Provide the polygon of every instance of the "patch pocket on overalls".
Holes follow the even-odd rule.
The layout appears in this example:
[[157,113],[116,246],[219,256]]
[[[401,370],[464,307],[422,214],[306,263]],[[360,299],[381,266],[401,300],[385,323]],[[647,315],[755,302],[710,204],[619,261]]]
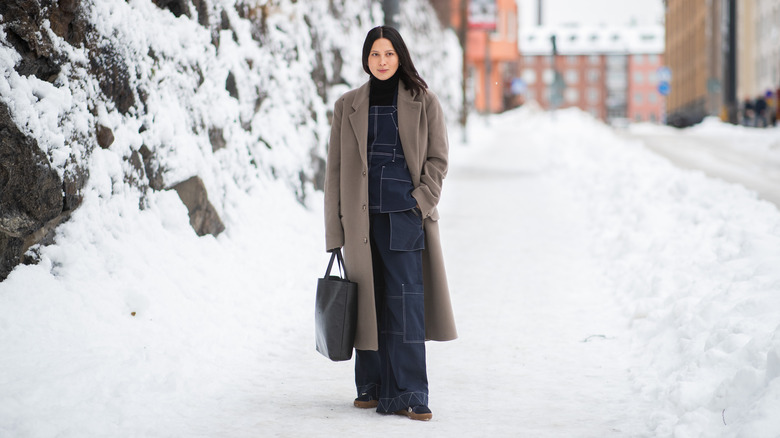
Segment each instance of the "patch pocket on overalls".
[[424,249],[424,233],[421,215],[416,207],[405,211],[390,213],[388,214],[390,222],[390,242],[389,249],[395,251],[415,251]]
[[424,300],[424,288],[422,284],[403,284],[403,295],[404,343],[421,343],[425,341]]
[[398,128],[394,119],[393,114],[395,110],[388,113],[371,114],[370,117],[375,117],[374,125],[375,129],[375,134],[374,145],[389,146],[394,146],[398,144]]
[[406,211],[417,204],[411,194],[414,189],[408,169],[402,165],[395,166],[383,166],[380,181],[380,212],[385,213]]

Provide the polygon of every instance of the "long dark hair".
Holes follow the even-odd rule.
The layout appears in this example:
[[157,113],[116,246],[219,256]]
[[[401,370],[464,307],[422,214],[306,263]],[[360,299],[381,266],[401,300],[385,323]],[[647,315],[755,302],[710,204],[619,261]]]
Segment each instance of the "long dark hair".
[[374,42],[379,39],[384,38],[389,40],[394,48],[399,60],[399,78],[413,95],[425,93],[427,89],[427,84],[421,77],[414,66],[409,52],[399,32],[394,28],[387,26],[377,26],[369,31],[364,42],[362,53],[362,62],[365,73],[371,74],[368,64],[369,55]]

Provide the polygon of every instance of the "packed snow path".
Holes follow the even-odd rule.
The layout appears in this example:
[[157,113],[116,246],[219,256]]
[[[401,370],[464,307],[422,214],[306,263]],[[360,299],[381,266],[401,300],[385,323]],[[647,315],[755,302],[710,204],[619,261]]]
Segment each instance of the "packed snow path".
[[488,130],[472,134],[474,150],[455,149],[443,196],[442,231],[461,339],[451,344],[431,345],[432,406],[453,432],[475,424],[488,435],[501,436],[514,429],[518,436],[570,437],[575,436],[635,436],[636,405],[629,389],[626,327],[600,277],[599,267],[592,264],[584,212],[569,188],[552,175],[548,139],[536,133],[532,123],[521,129],[509,119],[496,119]]

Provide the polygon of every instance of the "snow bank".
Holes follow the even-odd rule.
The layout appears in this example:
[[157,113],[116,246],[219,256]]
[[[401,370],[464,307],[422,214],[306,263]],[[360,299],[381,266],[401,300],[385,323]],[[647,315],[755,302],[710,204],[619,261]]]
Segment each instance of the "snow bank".
[[236,417],[269,418],[246,410],[261,400],[274,398],[263,386],[279,380],[274,376],[294,362],[295,355],[311,362],[312,331],[309,308],[313,282],[324,268],[320,207],[311,212],[297,203],[283,183],[247,193],[232,193],[226,209],[234,219],[230,228],[218,238],[196,236],[190,226],[186,210],[174,192],[155,192],[149,196],[147,209],[139,210],[137,193],[121,189],[121,164],[112,153],[97,151],[91,170],[106,176],[93,179],[84,203],[58,231],[58,244],[43,248],[39,265],[17,267],[0,288],[0,436],[29,437],[138,436],[231,436]]
[[[605,263],[604,272],[630,317],[637,357],[636,384],[643,396],[660,408],[647,419],[655,436],[695,437],[702,436],[776,437],[780,432],[780,382],[777,363],[780,356],[780,230],[780,213],[772,204],[757,199],[755,194],[741,187],[705,177],[699,172],[681,171],[636,143],[628,143],[578,111],[559,111],[556,123],[539,116],[540,131],[548,134],[552,153],[590,211],[589,220],[593,231],[595,255]],[[777,131],[756,132],[705,122],[688,135],[731,136],[731,148],[768,147],[777,139]],[[753,141],[747,144],[736,139],[752,136]],[[552,130],[555,123],[563,129]]]

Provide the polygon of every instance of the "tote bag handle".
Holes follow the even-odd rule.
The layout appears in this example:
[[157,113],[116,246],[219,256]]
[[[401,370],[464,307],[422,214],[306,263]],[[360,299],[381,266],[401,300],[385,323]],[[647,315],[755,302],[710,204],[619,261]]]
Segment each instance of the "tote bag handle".
[[340,248],[331,252],[331,256],[324,278],[328,278],[330,276],[334,260],[338,260],[338,263],[337,263],[340,275],[344,280],[348,280],[348,277],[345,264],[341,252]]

